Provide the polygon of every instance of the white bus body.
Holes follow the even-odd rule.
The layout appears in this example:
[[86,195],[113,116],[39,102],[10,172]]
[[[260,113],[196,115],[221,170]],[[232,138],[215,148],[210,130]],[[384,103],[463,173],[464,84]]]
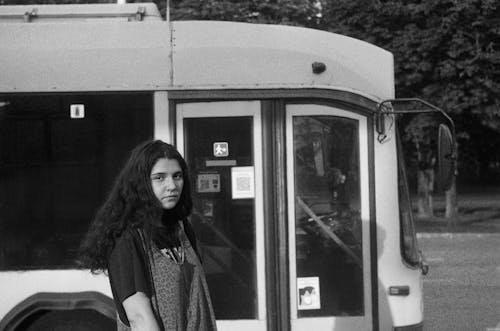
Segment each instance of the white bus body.
[[[192,221],[198,233],[220,330],[422,330],[423,317],[422,271],[406,198],[404,171],[392,117],[385,117],[388,137],[380,144],[375,126],[377,107],[382,100],[394,98],[393,54],[368,43],[332,33],[296,27],[225,22],[196,21],[164,22],[153,4],[0,6],[0,127],[2,134],[0,157],[0,293],[0,328],[10,330],[24,328],[53,312],[94,310],[112,321],[114,314],[107,277],[76,268],[77,246],[128,152],[135,144],[152,137],[176,144],[189,163],[195,206]],[[216,155],[215,148],[226,148],[227,154]]]

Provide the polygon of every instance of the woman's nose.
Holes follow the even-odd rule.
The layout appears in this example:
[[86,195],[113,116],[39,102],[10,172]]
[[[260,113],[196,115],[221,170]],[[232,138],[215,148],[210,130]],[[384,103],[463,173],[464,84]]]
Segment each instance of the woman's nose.
[[165,181],[165,188],[171,190],[175,189],[176,187],[175,183],[173,179],[174,178],[166,178]]

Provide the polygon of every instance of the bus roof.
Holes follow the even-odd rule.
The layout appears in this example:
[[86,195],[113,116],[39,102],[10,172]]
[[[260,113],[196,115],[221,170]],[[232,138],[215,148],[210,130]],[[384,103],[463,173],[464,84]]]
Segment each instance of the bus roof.
[[[15,12],[14,7],[30,7],[26,6],[0,6],[0,93],[29,92],[132,91],[186,89],[222,89],[315,88],[327,88],[353,91],[375,99],[394,98],[393,58],[391,53],[365,42],[336,34],[317,30],[287,26],[207,21],[178,21],[171,24],[157,19],[147,20],[118,20],[114,19],[82,20],[78,13],[86,12],[89,16],[96,15],[99,7],[118,7],[123,5],[65,5],[62,15],[74,14],[75,20],[38,20],[13,22],[5,12]],[[323,62],[327,69],[318,75],[312,72],[312,62]],[[135,14],[144,3],[125,5],[129,7],[128,12]],[[46,5],[44,10],[60,5]]]

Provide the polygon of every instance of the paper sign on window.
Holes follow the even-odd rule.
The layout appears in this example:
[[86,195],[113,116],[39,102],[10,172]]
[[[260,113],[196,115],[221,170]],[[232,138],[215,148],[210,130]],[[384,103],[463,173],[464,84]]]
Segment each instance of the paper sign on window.
[[235,167],[231,168],[232,194],[232,199],[246,199],[255,197],[254,178],[254,167],[250,166],[248,167]]
[[319,277],[298,277],[297,280],[297,286],[298,310],[308,310],[319,309],[321,308],[320,297]]
[[220,175],[218,174],[198,174],[197,177],[197,192],[201,193],[205,193],[220,192]]

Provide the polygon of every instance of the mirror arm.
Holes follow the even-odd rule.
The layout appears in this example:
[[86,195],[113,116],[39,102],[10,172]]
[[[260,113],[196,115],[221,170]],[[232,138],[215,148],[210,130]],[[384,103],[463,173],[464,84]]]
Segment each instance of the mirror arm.
[[[396,114],[405,114],[426,113],[440,112],[447,120],[452,134],[453,140],[454,152],[452,157],[456,158],[455,126],[453,121],[449,115],[442,109],[423,100],[418,98],[399,98],[395,99],[386,99],[379,103],[377,107],[376,119],[377,131],[380,135],[385,135],[385,128],[383,124],[383,120],[385,115]],[[410,103],[412,102],[419,103],[426,106],[429,109],[401,110],[397,111],[393,109],[392,104],[399,103]]]

